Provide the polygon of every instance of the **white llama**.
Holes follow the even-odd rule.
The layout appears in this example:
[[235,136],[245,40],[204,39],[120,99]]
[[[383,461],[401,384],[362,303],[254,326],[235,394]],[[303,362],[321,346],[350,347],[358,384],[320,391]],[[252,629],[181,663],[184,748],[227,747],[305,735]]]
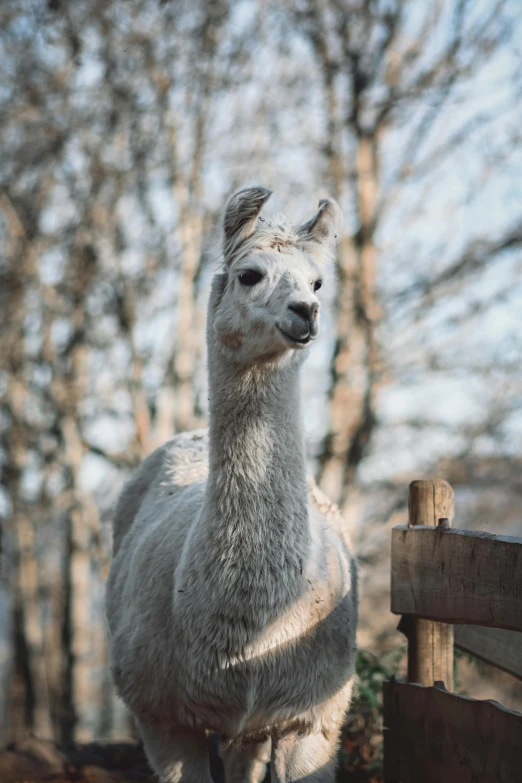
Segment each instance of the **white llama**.
[[236,193],[227,204],[224,219],[224,269],[213,278],[207,321],[210,409],[210,430],[180,434],[148,457],[122,491],[114,519],[114,555],[107,587],[107,612],[112,640],[112,671],[119,693],[136,718],[150,763],[164,783],[211,783],[206,731],[218,732],[227,783],[260,783],[270,759],[272,783],[334,781],[339,734],[353,687],[357,609],[356,567],[342,519],[336,507],[307,479],[299,396],[299,369],[318,330],[319,303],[314,293],[320,286],[324,266],[332,255],[341,212],[334,201],[322,200],[313,218],[294,229],[281,217],[264,220],[258,216],[271,191],[257,186]]

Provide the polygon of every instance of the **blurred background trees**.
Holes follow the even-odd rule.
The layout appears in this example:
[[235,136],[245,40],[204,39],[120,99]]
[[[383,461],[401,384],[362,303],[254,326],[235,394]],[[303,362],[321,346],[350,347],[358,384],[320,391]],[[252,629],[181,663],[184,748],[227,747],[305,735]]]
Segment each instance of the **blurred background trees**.
[[377,653],[397,646],[386,590],[389,528],[404,516],[407,481],[433,472],[451,480],[457,489],[458,525],[520,533],[522,401],[522,236],[521,69],[522,10],[516,1],[421,0],[224,0],[118,1],[4,0],[0,8],[0,331],[2,575],[0,586],[0,732],[3,742],[31,729],[41,736],[64,740],[129,734],[125,711],[110,688],[102,588],[110,557],[110,511],[124,479],[145,454],[176,431],[206,424],[204,313],[209,280],[219,264],[219,213],[232,189],[260,182],[274,189],[273,206],[299,219],[311,213],[318,198],[328,191],[339,200],[346,216],[336,272],[325,286],[323,332],[304,370],[304,405],[311,469],[342,508],[357,541],[363,569],[361,644]]

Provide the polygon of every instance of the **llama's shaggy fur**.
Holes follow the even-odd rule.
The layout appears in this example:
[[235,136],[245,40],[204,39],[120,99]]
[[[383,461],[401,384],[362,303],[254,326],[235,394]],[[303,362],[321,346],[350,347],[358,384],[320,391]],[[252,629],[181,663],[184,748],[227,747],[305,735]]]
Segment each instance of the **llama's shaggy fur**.
[[[261,781],[269,758],[274,783],[333,781],[339,730],[350,699],[354,669],[357,592],[356,568],[342,518],[336,508],[306,476],[298,384],[306,344],[317,334],[318,304],[313,288],[334,245],[340,210],[334,202],[324,200],[311,220],[295,229],[282,219],[263,221],[257,217],[270,192],[260,187],[236,193],[227,206],[224,221],[224,271],[214,277],[207,316],[210,407],[210,430],[180,434],[149,456],[123,490],[114,518],[114,556],[107,587],[107,611],[111,633],[113,676],[119,692],[137,720],[149,759],[164,783],[210,783],[206,731],[219,732],[228,783]],[[253,270],[260,281],[251,284]]]

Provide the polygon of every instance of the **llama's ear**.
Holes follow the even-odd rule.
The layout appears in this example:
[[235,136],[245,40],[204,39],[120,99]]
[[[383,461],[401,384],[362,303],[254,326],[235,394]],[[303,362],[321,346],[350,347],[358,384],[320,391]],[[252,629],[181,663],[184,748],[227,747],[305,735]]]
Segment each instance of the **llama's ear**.
[[323,199],[319,201],[318,210],[312,218],[306,222],[298,226],[296,230],[299,237],[305,241],[314,241],[322,244],[326,243],[333,247],[337,239],[342,222],[342,212],[336,201],[332,199]]
[[256,224],[257,218],[264,204],[273,192],[266,188],[259,186],[237,191],[229,200],[225,208],[224,219],[224,251],[226,259],[240,243],[254,233]]

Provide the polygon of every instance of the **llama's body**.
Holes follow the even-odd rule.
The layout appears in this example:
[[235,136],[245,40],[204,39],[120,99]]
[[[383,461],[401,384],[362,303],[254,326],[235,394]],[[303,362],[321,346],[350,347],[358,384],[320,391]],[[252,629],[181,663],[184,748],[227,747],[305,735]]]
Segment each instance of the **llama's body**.
[[[107,610],[112,639],[113,674],[120,694],[138,720],[150,761],[165,781],[210,781],[204,731],[213,730],[222,736],[228,781],[261,781],[271,744],[273,781],[333,781],[338,732],[349,701],[354,669],[357,610],[356,570],[339,512],[306,477],[299,407],[298,374],[303,352],[260,338],[260,321],[249,346],[249,362],[237,356],[247,349],[244,330],[227,301],[228,273],[215,277],[210,303],[207,336],[209,350],[210,416],[209,437],[204,431],[179,435],[147,458],[123,491],[115,517],[115,553],[107,589]],[[304,292],[281,331],[289,342],[302,326]]]
[[[336,531],[312,502],[327,506],[327,500],[312,484],[308,555],[303,556],[301,595],[288,606],[277,606],[277,615],[266,622],[266,587],[259,583],[258,563],[252,563],[251,585],[252,615],[242,623],[234,614],[235,598],[226,581],[221,586],[219,553],[212,549],[200,561],[202,582],[208,578],[208,594],[184,576],[184,547],[198,532],[198,517],[204,505],[205,480],[208,467],[206,432],[180,434],[153,454],[125,489],[125,501],[135,508],[134,485],[146,476],[150,486],[116,555],[111,573],[108,607],[109,617],[118,614],[118,622],[112,627],[116,682],[125,700],[138,717],[213,730],[232,738],[284,731],[289,726],[321,728],[330,715],[324,715],[323,705],[349,679],[353,670],[355,621],[353,607],[355,573],[340,522]],[[273,560],[274,574],[286,567],[282,551]],[[211,581],[214,569],[217,585]],[[125,525],[125,517],[115,521]]]

